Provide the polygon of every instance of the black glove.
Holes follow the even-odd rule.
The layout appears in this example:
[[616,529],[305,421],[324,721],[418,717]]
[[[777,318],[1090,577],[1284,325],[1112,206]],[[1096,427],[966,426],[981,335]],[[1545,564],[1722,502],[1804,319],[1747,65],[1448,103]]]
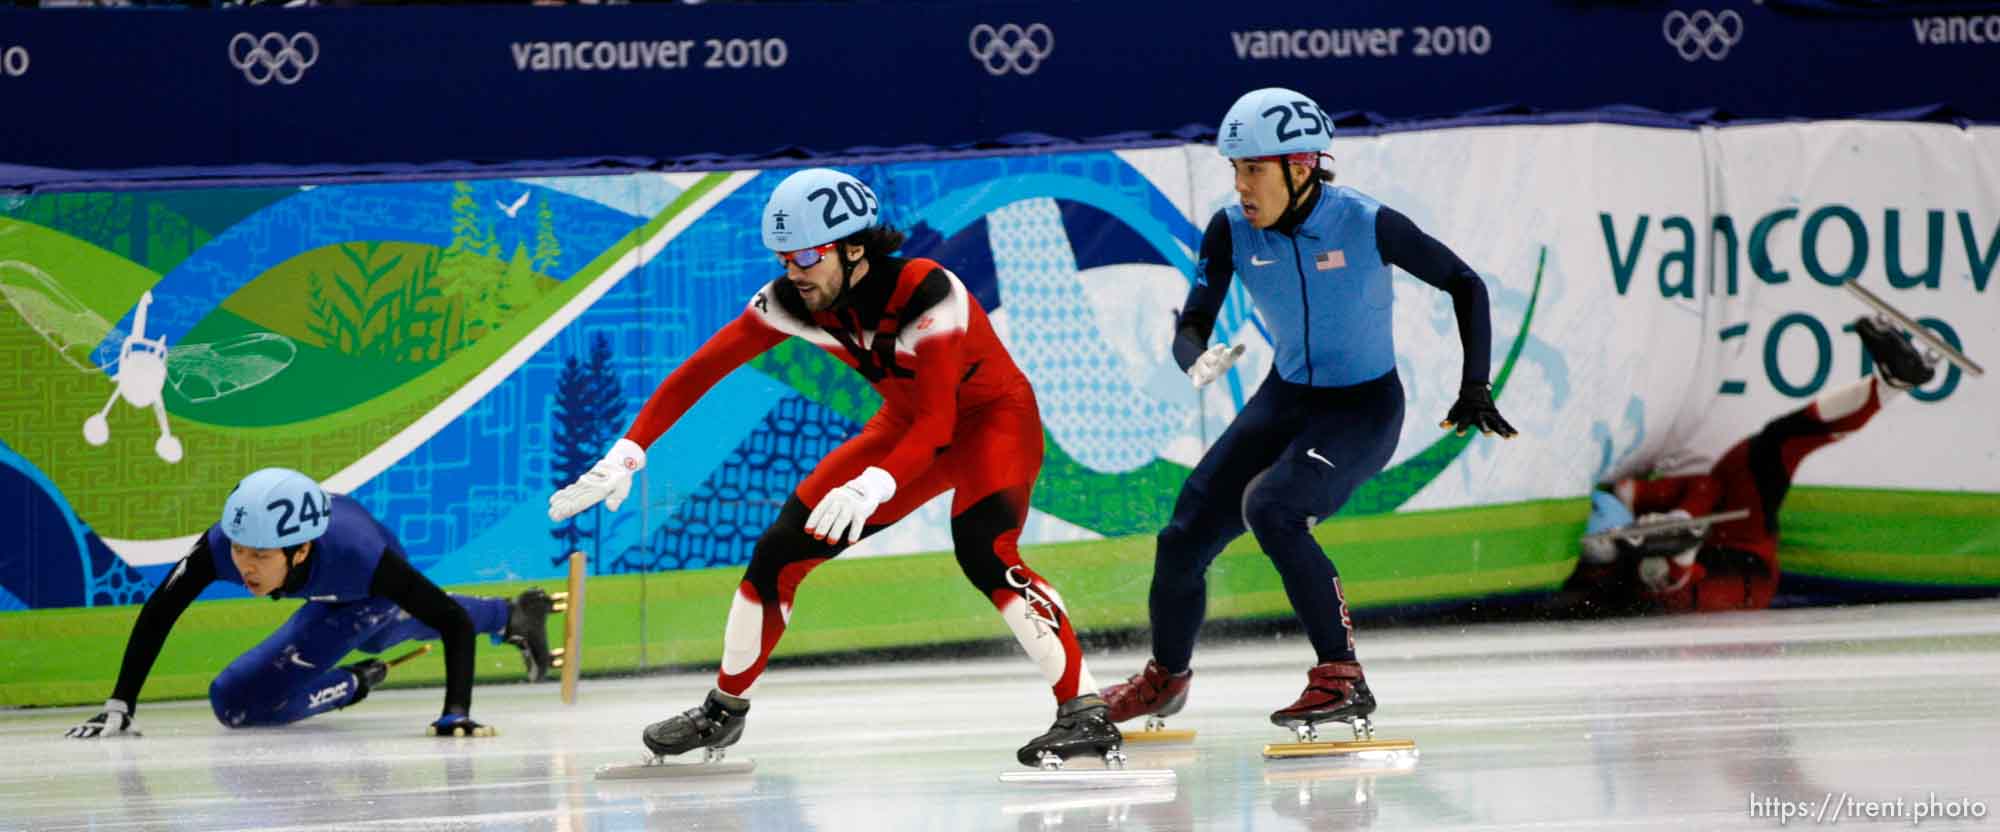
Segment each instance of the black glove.
[[1450,409],[1447,416],[1440,424],[1441,428],[1454,429],[1457,436],[1466,436],[1469,429],[1477,429],[1480,433],[1490,435],[1497,434],[1503,438],[1512,438],[1517,432],[1500,414],[1492,400],[1489,385],[1468,385],[1462,387],[1457,400]]
[[113,699],[106,702],[104,710],[84,722],[72,727],[65,732],[66,737],[81,739],[120,736],[141,736],[134,727],[130,714],[130,706],[125,702]]

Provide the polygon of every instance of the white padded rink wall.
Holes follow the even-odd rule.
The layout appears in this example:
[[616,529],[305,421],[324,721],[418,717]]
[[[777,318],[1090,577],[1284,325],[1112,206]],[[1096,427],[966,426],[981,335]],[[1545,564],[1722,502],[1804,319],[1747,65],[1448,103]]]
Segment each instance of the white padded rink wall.
[[[1398,209],[1451,247],[1486,278],[1492,298],[1495,370],[1522,324],[1539,264],[1543,279],[1525,349],[1500,406],[1522,433],[1498,454],[1493,443],[1480,443],[1406,507],[1433,508],[1581,494],[1589,483],[1663,461],[1670,468],[1698,466],[1759,426],[1822,390],[1862,377],[1860,341],[1841,329],[1866,310],[1835,286],[1855,278],[1913,317],[1942,320],[1974,358],[2000,364],[2000,129],[1905,123],[1832,121],[1689,130],[1599,124],[1466,128],[1335,139],[1337,180]],[[1864,432],[1816,455],[1800,472],[1801,484],[2000,492],[2000,384],[1941,373],[1921,401],[1899,401]],[[1448,298],[1405,274],[1397,279],[1396,338],[1410,409],[1397,461],[1427,446],[1456,392],[1460,355]],[[1198,224],[1234,198],[1228,166],[1206,145],[1182,149],[1193,176],[1192,215]],[[1252,345],[1244,364],[1268,367],[1268,346],[1245,327],[1233,336]],[[1211,392],[1210,414],[1228,402]]]

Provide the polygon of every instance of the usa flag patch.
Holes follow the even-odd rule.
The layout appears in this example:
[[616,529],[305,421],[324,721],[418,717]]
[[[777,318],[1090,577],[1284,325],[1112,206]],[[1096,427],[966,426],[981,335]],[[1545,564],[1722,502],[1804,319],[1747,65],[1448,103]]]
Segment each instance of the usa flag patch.
[[1346,260],[1343,250],[1337,249],[1320,253],[1315,258],[1316,270],[1323,271],[1345,268]]

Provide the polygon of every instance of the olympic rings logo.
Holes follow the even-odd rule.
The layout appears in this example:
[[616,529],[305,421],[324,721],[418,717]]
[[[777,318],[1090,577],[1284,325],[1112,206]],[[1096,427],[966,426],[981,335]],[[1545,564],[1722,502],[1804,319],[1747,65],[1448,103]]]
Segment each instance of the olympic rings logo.
[[31,55],[25,47],[17,46],[11,46],[0,50],[0,76],[15,77],[24,76],[28,72],[31,62]]
[[1054,39],[1052,29],[1043,23],[1035,23],[1025,27],[1010,23],[996,27],[982,23],[974,26],[969,35],[969,47],[972,55],[990,75],[998,76],[1013,72],[1026,76],[1034,73],[1053,51]]
[[282,85],[295,84],[301,79],[306,69],[314,65],[321,53],[317,38],[309,32],[300,32],[289,37],[273,32],[258,36],[242,31],[230,40],[228,51],[230,61],[252,85],[262,86],[274,81]]
[[1744,24],[1739,14],[1733,10],[1726,10],[1718,14],[1705,10],[1698,10],[1690,14],[1677,9],[1667,13],[1663,19],[1662,32],[1667,42],[1674,47],[1685,61],[1693,62],[1703,57],[1716,61],[1723,60],[1734,45],[1741,41],[1744,31]]

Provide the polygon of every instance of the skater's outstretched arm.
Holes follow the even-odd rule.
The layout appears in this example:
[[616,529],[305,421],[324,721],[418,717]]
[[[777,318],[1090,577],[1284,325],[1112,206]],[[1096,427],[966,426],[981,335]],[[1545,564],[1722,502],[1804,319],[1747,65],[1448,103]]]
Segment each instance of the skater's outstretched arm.
[[781,310],[773,311],[775,282],[753,298],[739,317],[726,325],[675,370],[656,389],[627,432],[600,461],[575,482],[550,496],[549,519],[559,522],[602,502],[612,511],[618,511],[630,490],[632,475],[644,468],[646,450],[719,380],[743,364],[787,338],[789,334],[767,322],[770,316],[786,314]]
[[1441,426],[1456,429],[1461,436],[1472,429],[1509,438],[1517,433],[1499,413],[1490,396],[1489,373],[1491,350],[1490,308],[1487,290],[1476,272],[1445,245],[1416,227],[1407,217],[1385,205],[1378,210],[1376,224],[1377,244],[1385,263],[1400,268],[1451,296],[1463,354],[1460,395]]
[[392,548],[384,551],[371,580],[369,590],[371,595],[388,599],[415,618],[439,633],[443,642],[447,679],[441,723],[454,715],[464,720],[469,714],[474,667],[476,629],[470,617],[463,607],[417,570],[400,554]]
[[741,315],[721,329],[661,383],[637,416],[625,437],[643,447],[648,447],[669,429],[702,396],[727,374],[786,339],[790,335],[766,323],[771,303],[761,293]]
[[1463,355],[1461,386],[1483,386],[1489,383],[1491,336],[1489,297],[1483,281],[1474,270],[1444,244],[1421,230],[1406,215],[1384,205],[1377,212],[1376,230],[1378,247],[1386,264],[1399,268],[1451,296]]
[[65,735],[77,738],[92,738],[130,732],[139,693],[169,633],[182,613],[216,578],[213,556],[207,546],[207,534],[199,536],[193,548],[169,573],[164,582],[151,594],[139,613],[128,641],[114,690],[103,711],[89,720],[70,729]]

